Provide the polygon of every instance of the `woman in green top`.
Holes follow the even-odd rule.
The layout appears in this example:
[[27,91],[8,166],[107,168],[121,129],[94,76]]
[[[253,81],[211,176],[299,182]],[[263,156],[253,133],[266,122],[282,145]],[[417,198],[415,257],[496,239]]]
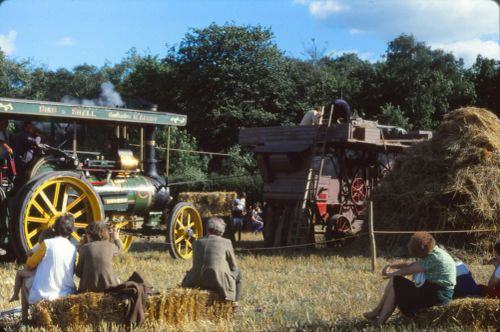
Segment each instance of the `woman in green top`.
[[[413,316],[417,310],[441,304],[445,304],[451,301],[456,280],[456,269],[454,260],[447,252],[436,246],[436,242],[432,235],[426,232],[418,232],[412,235],[408,244],[408,249],[411,256],[417,258],[417,262],[409,263],[391,264],[386,266],[382,271],[382,276],[390,279],[386,287],[382,298],[376,308],[371,311],[364,313],[364,317],[368,319],[377,319],[379,324],[384,324],[394,311],[397,306],[405,316]],[[425,281],[418,285],[403,276],[423,273]]]

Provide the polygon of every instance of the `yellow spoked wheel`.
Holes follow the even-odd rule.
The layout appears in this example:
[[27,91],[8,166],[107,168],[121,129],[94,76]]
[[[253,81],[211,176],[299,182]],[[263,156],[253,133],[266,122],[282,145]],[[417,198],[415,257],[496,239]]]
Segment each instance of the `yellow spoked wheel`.
[[[130,248],[132,244],[133,240],[133,236],[132,235],[124,234],[120,232],[120,234],[119,239],[122,245],[122,252],[127,252]],[[124,221],[115,224],[115,227],[121,231],[124,230],[131,229],[135,228],[133,222],[129,221]]]
[[72,241],[78,242],[85,229],[90,222],[104,220],[102,201],[89,182],[74,172],[53,172],[32,180],[26,184],[17,197],[15,212],[12,216],[14,238],[19,255],[23,255],[37,243],[41,233],[45,230],[52,227],[58,217],[65,213],[71,213],[75,219],[75,229],[72,235]]
[[192,258],[193,250],[193,242],[203,236],[203,224],[199,213],[193,205],[186,203],[177,203],[170,214],[168,222],[168,236],[167,240],[169,243],[169,251],[173,258],[190,259]]

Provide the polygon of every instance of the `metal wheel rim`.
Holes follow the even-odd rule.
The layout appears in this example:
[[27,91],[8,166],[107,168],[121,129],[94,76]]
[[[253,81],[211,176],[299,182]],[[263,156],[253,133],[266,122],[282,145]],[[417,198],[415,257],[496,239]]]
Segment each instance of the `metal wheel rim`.
[[40,184],[29,197],[28,202],[22,216],[23,228],[22,226],[23,239],[30,250],[37,242],[38,237],[43,230],[53,226],[57,217],[65,213],[71,213],[75,218],[75,229],[71,235],[74,240],[79,242],[81,231],[85,229],[90,222],[96,221],[101,219],[102,213],[99,199],[91,188],[84,182],[76,178],[69,176],[60,176],[49,180]]
[[203,235],[203,227],[201,218],[197,210],[191,206],[182,206],[176,213],[172,221],[171,230],[173,248],[178,256],[183,259],[188,259],[192,258],[193,250],[193,242]]

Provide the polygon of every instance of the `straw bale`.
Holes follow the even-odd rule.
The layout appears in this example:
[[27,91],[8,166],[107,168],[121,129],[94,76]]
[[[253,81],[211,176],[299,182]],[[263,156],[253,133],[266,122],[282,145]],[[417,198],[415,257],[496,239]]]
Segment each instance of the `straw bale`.
[[[408,149],[407,153],[398,157],[391,173],[382,180],[380,186],[374,190],[372,197],[375,207],[375,216],[376,228],[380,230],[446,230],[499,229],[500,211],[500,120],[491,112],[481,108],[467,107],[448,113],[433,138],[415,145]],[[449,244],[466,244],[490,243],[494,240],[495,232],[489,233],[475,233],[466,235],[438,236],[438,240],[445,241]],[[391,237],[386,240],[393,243],[402,239]]]
[[[58,327],[64,330],[81,328],[90,326],[98,329],[104,325],[110,327],[124,324],[126,304],[125,300],[107,293],[85,293],[70,296],[52,301],[43,301],[31,306],[32,326],[48,328]],[[145,324],[161,321],[167,324],[174,325],[201,320],[230,319],[232,312],[230,302],[220,300],[216,293],[194,289],[177,288],[168,290],[157,295],[149,296],[144,310],[146,315]]]
[[[420,327],[450,327],[450,325],[454,325],[471,328],[475,330],[483,330],[489,328],[498,328],[500,325],[500,299],[469,298],[452,300],[449,304],[441,306],[435,306],[418,312],[416,316],[410,321]],[[404,321],[409,319],[401,318]]]
[[218,216],[218,217],[229,216],[231,215],[231,204],[233,200],[237,194],[234,192],[183,192],[178,195],[178,201],[192,203],[198,210],[203,218],[206,218]]

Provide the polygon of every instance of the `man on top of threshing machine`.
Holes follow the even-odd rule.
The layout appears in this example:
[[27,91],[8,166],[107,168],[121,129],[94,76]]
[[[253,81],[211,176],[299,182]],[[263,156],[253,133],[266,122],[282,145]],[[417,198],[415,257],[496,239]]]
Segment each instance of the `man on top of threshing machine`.
[[[106,219],[110,225],[121,230],[122,249],[129,250],[133,235],[166,235],[172,257],[189,259],[192,255],[192,242],[203,235],[203,226],[199,213],[191,204],[183,203],[176,204],[170,193],[166,178],[160,174],[157,166],[155,134],[158,126],[185,126],[187,116],[163,112],[92,106],[0,98],[0,120],[24,123],[22,133],[17,135],[14,151],[16,163],[1,169],[0,198],[0,246],[21,260],[34,247],[43,232],[52,228],[58,216],[70,213],[75,219],[75,230],[71,235],[73,242],[78,243],[89,223]],[[36,121],[39,127],[51,132],[44,140],[45,145],[33,138],[31,121]],[[66,124],[64,137],[62,143],[57,140],[57,128],[61,123]],[[106,151],[102,144],[110,134],[112,129],[116,138]],[[140,157],[138,161],[126,143],[136,140],[136,152]],[[20,166],[15,176],[15,166]],[[99,145],[102,150],[93,150]]]

